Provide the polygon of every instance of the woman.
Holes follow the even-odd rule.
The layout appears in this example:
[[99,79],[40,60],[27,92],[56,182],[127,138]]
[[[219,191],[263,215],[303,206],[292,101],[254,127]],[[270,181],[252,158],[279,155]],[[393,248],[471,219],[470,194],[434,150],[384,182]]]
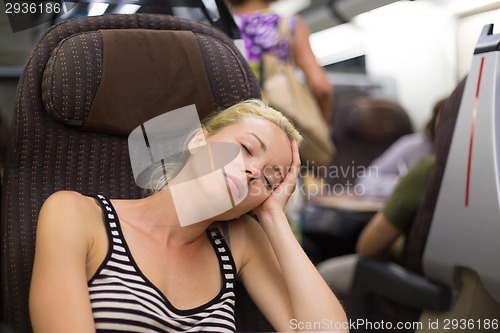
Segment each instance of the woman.
[[[259,75],[259,67],[262,53],[272,53],[284,62],[294,61],[304,73],[326,121],[329,122],[333,105],[333,90],[322,67],[318,63],[312,51],[309,41],[310,32],[307,26],[300,16],[294,16],[286,19],[278,14],[271,11],[269,5],[276,0],[229,0],[232,11],[235,15],[243,37],[248,55],[248,60],[255,73]],[[290,31],[291,38],[282,35],[281,31]],[[279,26],[282,24],[288,25],[285,27]]]
[[[240,146],[248,195],[239,204],[220,214],[181,228],[169,185],[147,198],[135,200],[109,200],[101,196],[94,198],[66,191],[56,193],[49,197],[42,207],[39,218],[35,259],[30,296],[30,313],[35,333],[154,331],[158,332],[201,331],[234,332],[234,305],[233,282],[235,278],[241,280],[254,301],[277,331],[292,331],[307,322],[328,322],[339,327],[346,326],[345,313],[335,297],[296,241],[282,210],[294,187],[300,163],[297,145],[302,138],[284,116],[259,101],[248,101],[236,105],[210,118],[204,125],[207,143],[227,142]],[[188,144],[196,146],[200,136],[196,135]],[[244,213],[251,211],[257,215],[259,222]],[[228,221],[226,231],[218,221]]]

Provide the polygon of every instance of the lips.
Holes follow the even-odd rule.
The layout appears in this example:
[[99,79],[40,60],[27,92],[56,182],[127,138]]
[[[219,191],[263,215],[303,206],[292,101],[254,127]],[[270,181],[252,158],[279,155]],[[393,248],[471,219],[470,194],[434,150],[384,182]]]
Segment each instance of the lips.
[[225,174],[225,176],[230,190],[234,200],[241,198],[243,192],[243,188],[241,182],[236,178],[230,175]]

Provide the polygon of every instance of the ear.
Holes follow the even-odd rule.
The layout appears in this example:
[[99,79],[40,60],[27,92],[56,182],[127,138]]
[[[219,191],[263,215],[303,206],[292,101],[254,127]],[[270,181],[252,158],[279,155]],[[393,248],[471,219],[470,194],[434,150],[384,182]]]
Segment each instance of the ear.
[[190,140],[188,144],[188,148],[192,155],[194,149],[198,148],[207,144],[206,139],[206,134],[207,134],[205,129],[202,129],[198,130],[194,137]]

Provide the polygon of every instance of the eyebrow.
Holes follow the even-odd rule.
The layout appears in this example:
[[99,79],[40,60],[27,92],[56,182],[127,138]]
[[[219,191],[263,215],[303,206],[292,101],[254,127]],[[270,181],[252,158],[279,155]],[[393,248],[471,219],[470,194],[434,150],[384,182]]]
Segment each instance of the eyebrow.
[[266,145],[255,133],[251,132],[246,132],[249,134],[253,136],[259,141],[261,149],[264,151],[268,150]]

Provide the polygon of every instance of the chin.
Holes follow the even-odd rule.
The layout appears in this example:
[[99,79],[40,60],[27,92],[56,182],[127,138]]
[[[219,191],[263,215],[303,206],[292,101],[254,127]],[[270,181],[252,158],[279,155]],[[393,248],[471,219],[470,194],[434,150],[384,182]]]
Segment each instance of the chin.
[[217,216],[217,220],[222,221],[230,221],[239,219],[242,216],[251,211],[251,209],[242,209],[242,207],[236,206],[236,207]]

